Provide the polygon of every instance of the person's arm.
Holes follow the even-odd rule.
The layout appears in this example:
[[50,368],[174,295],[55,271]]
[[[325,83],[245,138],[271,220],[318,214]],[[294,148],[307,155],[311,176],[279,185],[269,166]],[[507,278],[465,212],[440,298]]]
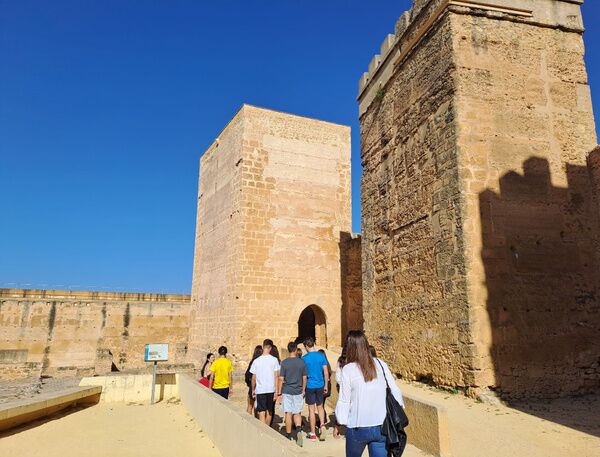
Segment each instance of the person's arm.
[[274,400],[277,400],[278,396],[278,387],[279,373],[279,369],[278,369],[274,371],[274,379],[275,387]]
[[229,392],[230,394],[233,393],[233,365],[230,366],[229,377]]
[[323,365],[323,371],[325,383],[324,386],[324,394],[327,394],[328,392],[329,374],[328,366],[327,365]]
[[255,398],[256,394],[255,395],[256,383],[256,374],[253,373],[252,376],[252,398]]
[[307,380],[307,377],[305,373],[302,378],[302,395],[305,396]]
[[279,378],[279,382],[276,389],[278,396],[281,396],[282,394],[282,389],[284,382],[284,376],[280,375],[282,374],[280,372]]
[[212,390],[214,382],[214,374],[213,367],[214,363],[210,365],[208,378],[209,382],[209,389],[211,389]]
[[351,389],[350,380],[348,374],[348,370],[342,368],[341,375],[341,386],[337,403],[335,411],[335,415],[337,423],[343,425],[347,424],[348,420],[350,406],[351,396]]

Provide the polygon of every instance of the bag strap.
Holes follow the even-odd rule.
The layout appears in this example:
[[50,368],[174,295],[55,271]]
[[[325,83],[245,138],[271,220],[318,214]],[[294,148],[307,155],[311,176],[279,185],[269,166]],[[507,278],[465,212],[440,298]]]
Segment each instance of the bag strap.
[[387,378],[385,374],[385,371],[381,362],[378,358],[375,358],[379,364],[382,370],[386,384],[388,390],[390,388],[389,385]]

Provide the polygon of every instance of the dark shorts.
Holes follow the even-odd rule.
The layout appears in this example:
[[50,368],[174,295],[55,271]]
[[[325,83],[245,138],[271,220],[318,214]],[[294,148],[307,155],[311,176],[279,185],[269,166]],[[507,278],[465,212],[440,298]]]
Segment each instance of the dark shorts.
[[323,387],[317,388],[312,389],[307,387],[305,394],[305,400],[307,405],[322,405],[324,398],[324,388]]
[[262,394],[256,394],[256,411],[259,412],[270,411],[274,411],[275,404],[273,398],[275,393],[266,393]]
[[219,395],[225,399],[228,399],[229,392],[229,388],[214,389],[213,387],[212,391]]

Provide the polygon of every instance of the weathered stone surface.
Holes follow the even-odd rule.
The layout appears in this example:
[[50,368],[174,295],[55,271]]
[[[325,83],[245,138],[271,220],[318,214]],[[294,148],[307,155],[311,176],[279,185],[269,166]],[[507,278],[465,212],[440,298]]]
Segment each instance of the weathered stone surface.
[[192,298],[191,348],[197,361],[202,360],[206,351],[215,351],[221,343],[227,346],[235,359],[247,359],[251,350],[265,338],[271,338],[281,347],[298,335],[298,321],[303,310],[311,305],[316,312],[317,339],[320,345],[340,346],[342,321],[342,288],[340,258],[341,234],[350,232],[351,220],[350,189],[350,129],[344,126],[244,105],[202,157],[199,189],[198,212]]
[[189,296],[182,295],[139,294],[67,291],[0,289],[0,349],[5,355],[13,353],[14,357],[0,361],[0,376],[1,380],[47,377],[70,377],[109,373],[113,371],[128,371],[145,370],[147,365],[143,360],[145,344],[154,342],[169,343],[170,357],[168,364],[174,367],[186,365],[190,305]]
[[362,293],[362,272],[361,249],[361,237],[357,235],[342,233],[340,243],[340,252],[342,299],[342,307],[341,311],[342,321],[342,338],[350,330],[363,329],[363,313],[362,304],[363,300]]
[[396,372],[405,377],[476,390],[492,386],[511,396],[554,396],[600,389],[600,340],[592,336],[600,331],[598,247],[599,229],[594,183],[586,165],[586,155],[597,145],[583,55],[581,18],[578,4],[553,0],[505,0],[471,8],[433,0],[418,2],[418,7],[397,26],[398,42],[360,93],[363,227],[364,312],[366,330]]

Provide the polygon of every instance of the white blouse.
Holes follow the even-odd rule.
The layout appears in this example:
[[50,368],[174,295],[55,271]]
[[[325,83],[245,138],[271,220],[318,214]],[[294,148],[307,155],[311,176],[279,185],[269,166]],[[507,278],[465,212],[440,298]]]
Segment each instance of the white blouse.
[[[377,426],[383,424],[386,414],[386,382],[378,359],[374,359],[378,378],[366,383],[360,369],[356,363],[347,364],[341,370],[341,385],[335,412],[337,422],[351,428]],[[402,395],[387,365],[381,361],[384,370],[393,395],[400,404],[404,406]]]

